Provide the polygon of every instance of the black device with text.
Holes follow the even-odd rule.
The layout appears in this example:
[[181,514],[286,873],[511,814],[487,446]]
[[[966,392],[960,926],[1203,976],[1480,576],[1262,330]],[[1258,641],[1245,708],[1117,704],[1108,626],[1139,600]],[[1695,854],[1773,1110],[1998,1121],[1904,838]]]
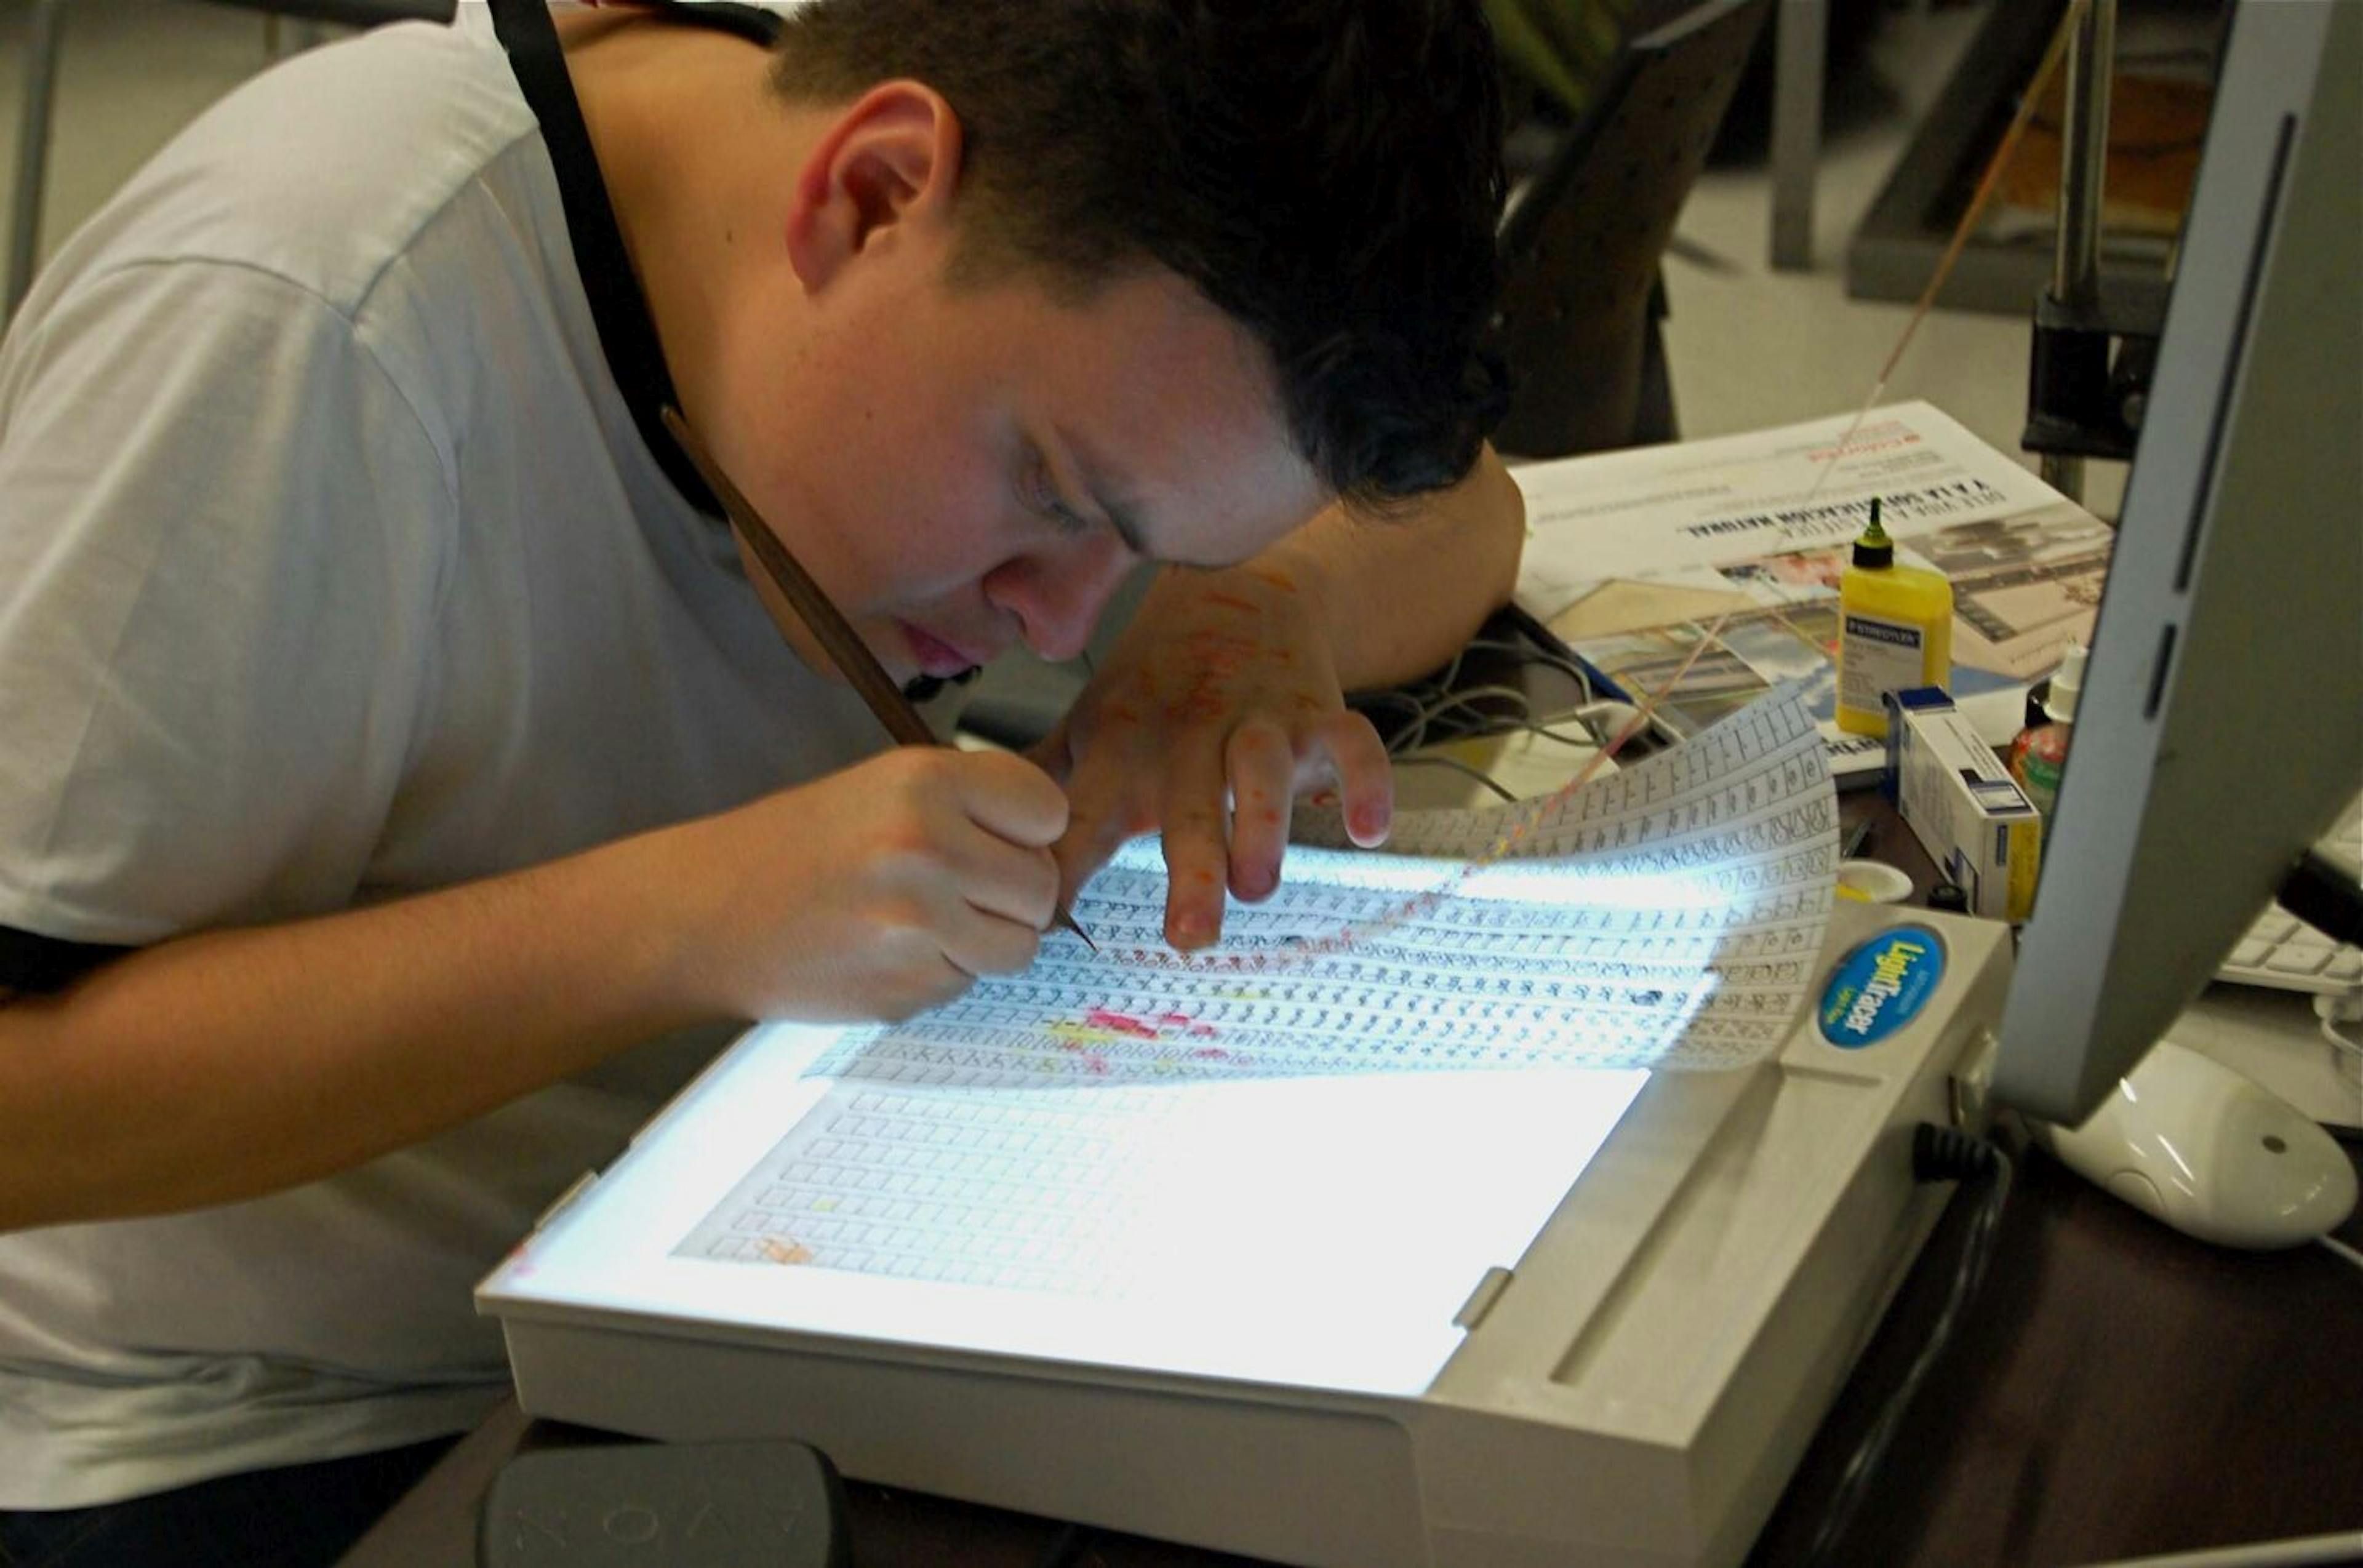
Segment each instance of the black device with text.
[[682,1444],[627,1441],[536,1449],[519,1453],[503,1466],[486,1493],[481,1514],[478,1561],[486,1568],[851,1568],[842,1482],[826,1456],[807,1445],[782,1440]]

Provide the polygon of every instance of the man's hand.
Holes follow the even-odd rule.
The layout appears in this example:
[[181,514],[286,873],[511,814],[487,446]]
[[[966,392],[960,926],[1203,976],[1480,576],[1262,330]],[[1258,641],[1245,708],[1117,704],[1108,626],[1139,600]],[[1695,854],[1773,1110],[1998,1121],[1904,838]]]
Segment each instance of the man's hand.
[[1055,848],[1064,901],[1128,838],[1161,828],[1170,878],[1166,939],[1181,951],[1208,946],[1219,936],[1226,890],[1248,901],[1268,896],[1278,884],[1293,795],[1326,782],[1339,790],[1348,835],[1366,847],[1384,840],[1392,814],[1392,773],[1375,730],[1344,706],[1342,692],[1408,679],[1446,661],[1511,593],[1524,534],[1523,502],[1499,461],[1488,450],[1462,483],[1393,517],[1357,518],[1334,506],[1251,562],[1219,572],[1165,571],[1112,656],[1035,757],[1067,787],[1072,817]]
[[1059,873],[1048,847],[1067,824],[1067,802],[1055,783],[1025,759],[910,746],[730,811],[665,828],[499,876],[285,924],[227,928],[162,941],[106,964],[55,995],[17,997],[0,1018],[0,1229],[163,1212],[240,1200],[311,1181],[423,1140],[673,1029],[738,1018],[896,1018],[950,997],[982,974],[1025,969],[1053,911]]
[[714,890],[684,930],[696,934],[693,993],[703,1006],[738,1017],[894,1020],[953,997],[983,974],[1026,969],[1056,906],[1059,873],[1048,847],[1068,825],[1068,804],[1056,784],[1030,762],[1010,755],[905,746],[808,784],[670,831],[683,857],[671,870],[680,886]]
[[1368,721],[1346,707],[1315,595],[1316,573],[1275,553],[1241,567],[1214,573],[1168,572],[1152,586],[1126,638],[1036,756],[1066,783],[1072,813],[1057,849],[1062,898],[1068,898],[1130,836],[1161,828],[1170,884],[1165,938],[1179,951],[1205,947],[1219,936],[1226,891],[1249,902],[1266,897],[1277,887],[1294,795],[1323,783],[1338,787],[1348,833],[1366,847],[1383,840],[1392,814],[1392,780],[1382,745]]

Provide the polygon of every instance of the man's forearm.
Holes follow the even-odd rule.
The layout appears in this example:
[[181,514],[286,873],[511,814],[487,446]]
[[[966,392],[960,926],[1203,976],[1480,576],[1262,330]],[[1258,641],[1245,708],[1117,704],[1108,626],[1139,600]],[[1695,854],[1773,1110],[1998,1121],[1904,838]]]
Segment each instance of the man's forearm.
[[334,1173],[455,1125],[662,1030],[695,1020],[671,989],[663,863],[644,838],[501,878],[297,924],[194,935],[124,957],[54,997],[19,997],[0,1011],[0,1229],[151,1213],[246,1198]]
[[1470,475],[1452,489],[1423,499],[1410,516],[1377,518],[1357,517],[1333,506],[1249,565],[1281,573],[1315,601],[1326,629],[1341,684],[1351,691],[1417,677],[1449,660],[1513,591],[1524,537],[1525,512],[1520,492],[1489,446]]

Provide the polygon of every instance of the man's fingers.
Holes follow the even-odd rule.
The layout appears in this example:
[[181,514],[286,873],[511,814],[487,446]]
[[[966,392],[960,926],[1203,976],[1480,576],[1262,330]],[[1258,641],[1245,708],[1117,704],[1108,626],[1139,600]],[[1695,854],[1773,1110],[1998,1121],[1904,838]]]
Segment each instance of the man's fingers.
[[1165,935],[1170,945],[1184,952],[1210,945],[1219,937],[1228,875],[1225,803],[1226,782],[1222,752],[1211,745],[1182,746],[1170,762],[1161,819],[1163,853],[1170,878]]
[[1024,751],[1023,755],[1063,787],[1069,783],[1074,765],[1074,758],[1068,722],[1063,717],[1048,735]]
[[960,753],[960,802],[971,819],[990,832],[1015,845],[1047,848],[1067,830],[1070,810],[1066,792],[1035,762],[1010,752]]
[[1226,880],[1230,892],[1244,900],[1256,901],[1269,896],[1279,884],[1292,801],[1295,758],[1289,736],[1277,722],[1256,719],[1235,729],[1226,746],[1226,770],[1232,806]]
[[959,884],[967,903],[981,912],[1026,924],[1035,930],[1047,929],[1059,906],[1061,872],[1053,851],[1020,846],[986,832],[976,832],[950,851]]
[[1035,962],[1041,936],[1038,926],[990,913],[971,904],[951,913],[946,919],[941,935],[944,958],[968,976],[1022,973]]
[[1052,848],[1059,873],[1058,908],[1070,908],[1083,884],[1111,858],[1131,834],[1125,817],[1110,810],[1077,808],[1071,817],[1069,830]]
[[1144,790],[1156,787],[1134,759],[1094,751],[1068,778],[1069,818],[1067,829],[1052,847],[1060,874],[1059,907],[1069,906],[1085,882],[1151,818],[1141,804]]
[[1348,710],[1328,715],[1307,732],[1308,750],[1326,758],[1337,787],[1346,831],[1355,844],[1369,849],[1383,842],[1391,828],[1393,805],[1393,773],[1382,742],[1367,718]]

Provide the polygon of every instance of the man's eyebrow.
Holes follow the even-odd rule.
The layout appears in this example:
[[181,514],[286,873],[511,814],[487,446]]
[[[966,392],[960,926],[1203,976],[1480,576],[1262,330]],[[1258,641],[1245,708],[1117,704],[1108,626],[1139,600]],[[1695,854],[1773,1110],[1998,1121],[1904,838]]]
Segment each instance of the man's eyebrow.
[[1146,539],[1143,525],[1135,507],[1122,496],[1123,487],[1111,482],[1073,432],[1064,426],[1053,426],[1054,430],[1071,456],[1091,498],[1130,551],[1145,559],[1156,559]]

